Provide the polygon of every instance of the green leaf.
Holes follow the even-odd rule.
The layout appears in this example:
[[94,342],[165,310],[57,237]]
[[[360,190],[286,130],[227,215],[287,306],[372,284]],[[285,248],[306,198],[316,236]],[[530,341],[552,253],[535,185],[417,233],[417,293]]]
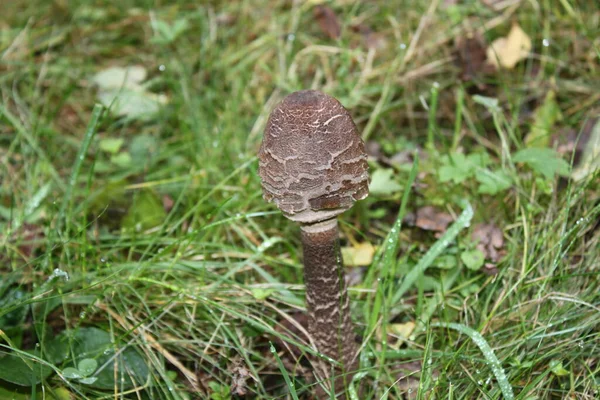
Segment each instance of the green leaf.
[[484,265],[485,256],[479,249],[475,249],[473,250],[465,251],[461,253],[461,259],[466,266],[470,269],[475,271],[480,269]]
[[[41,390],[33,394],[32,394],[30,389],[21,390],[16,388],[3,388],[0,384],[0,399],[7,400],[23,400],[40,399],[44,399],[44,394]],[[63,400],[65,399],[59,398],[56,400]],[[71,400],[69,397],[67,400]],[[53,391],[56,393],[56,390]]]
[[79,379],[83,377],[83,375],[78,369],[71,367],[66,367],[62,372],[66,379]]
[[552,360],[549,365],[550,368],[553,374],[560,377],[561,376],[568,376],[570,372],[566,370],[563,366],[562,362],[558,360]]
[[115,154],[118,153],[124,142],[124,139],[120,138],[105,138],[100,140],[99,145],[100,149],[111,154]]
[[512,158],[514,162],[527,164],[535,171],[539,173],[548,179],[552,179],[555,174],[563,176],[569,176],[569,164],[564,160],[560,156],[555,150],[547,148],[526,148],[515,153]]
[[98,366],[97,360],[89,358],[86,358],[81,360],[78,363],[78,369],[84,377],[87,377],[94,373],[95,369],[96,370]]
[[[71,333],[72,348],[78,365],[86,359],[94,359],[101,368],[95,372],[96,381],[88,380],[84,383],[100,389],[113,389],[116,383],[126,389],[145,384],[149,376],[149,370],[145,361],[133,347],[127,346],[123,349],[123,344],[111,342],[111,335],[105,331],[93,327],[89,328],[80,328]],[[114,350],[116,346],[119,351],[116,356]],[[68,335],[64,334],[65,339],[69,339]],[[115,384],[115,369],[117,373]]]
[[444,156],[441,159],[442,165],[438,172],[440,181],[445,182],[452,181],[457,184],[462,182],[474,175],[478,169],[485,167],[490,161],[487,153],[473,153],[466,156],[464,154],[455,152]]
[[504,171],[500,169],[493,171],[486,169],[480,169],[476,171],[475,176],[476,180],[481,184],[478,189],[478,193],[494,195],[495,194],[511,187],[512,183],[512,180],[509,174]]
[[[53,371],[51,368],[38,362],[32,358],[25,354],[17,354],[13,352],[3,356],[0,360],[0,379],[20,386],[35,386],[50,375]],[[27,353],[37,356],[37,352],[28,352]]]
[[554,124],[562,118],[561,112],[556,100],[555,92],[551,90],[547,94],[542,104],[535,110],[533,122],[530,131],[525,138],[525,142],[528,147],[536,147],[547,148],[550,143],[550,134]]
[[501,110],[499,106],[499,102],[497,98],[494,98],[477,95],[474,95],[473,98],[474,102],[484,106],[486,108],[492,113],[496,112],[500,112]]
[[132,158],[130,154],[126,152],[122,152],[111,156],[110,162],[122,168],[126,168],[130,166],[132,163]]
[[134,164],[146,165],[148,160],[157,150],[159,146],[159,142],[155,137],[146,134],[142,134],[134,137],[129,146],[129,152],[131,155]]
[[87,378],[83,378],[79,379],[79,382],[83,384],[91,385],[97,381],[99,379],[96,377],[85,377]]
[[161,224],[166,219],[166,214],[161,199],[152,191],[148,189],[143,189],[135,194],[133,203],[130,207],[122,222],[122,228],[126,230],[140,232],[152,228]]
[[374,171],[371,177],[371,181],[369,187],[369,191],[373,194],[388,195],[398,191],[403,188],[393,177],[394,169],[381,169],[381,168]]
[[276,290],[272,289],[254,288],[251,291],[254,298],[258,300],[263,300],[269,297]]

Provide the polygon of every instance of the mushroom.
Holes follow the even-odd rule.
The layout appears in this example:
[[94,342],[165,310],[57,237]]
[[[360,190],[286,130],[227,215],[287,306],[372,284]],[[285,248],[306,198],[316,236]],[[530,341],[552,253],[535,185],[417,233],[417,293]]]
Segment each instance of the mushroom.
[[[277,105],[270,115],[259,152],[259,174],[261,178],[264,199],[275,203],[286,218],[300,223],[303,255],[307,307],[309,315],[309,331],[319,352],[339,362],[341,366],[335,373],[348,382],[358,365],[357,358],[358,349],[349,310],[349,302],[339,246],[337,216],[351,207],[356,200],[364,199],[368,194],[368,167],[365,146],[349,113],[336,99],[316,90],[304,90],[290,94]],[[327,378],[331,378],[327,368],[320,364]],[[335,388],[340,388],[340,379],[335,379]]]

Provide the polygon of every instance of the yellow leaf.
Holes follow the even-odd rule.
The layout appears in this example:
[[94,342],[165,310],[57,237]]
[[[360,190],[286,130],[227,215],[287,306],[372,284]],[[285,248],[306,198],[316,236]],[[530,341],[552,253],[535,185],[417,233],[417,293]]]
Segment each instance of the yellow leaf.
[[343,261],[345,265],[350,266],[367,266],[371,264],[375,250],[375,249],[370,243],[364,242],[366,243],[360,243],[354,246],[348,247],[344,247],[341,249]]
[[502,37],[495,40],[488,48],[486,52],[488,61],[495,66],[504,68],[511,69],[520,61],[527,58],[532,47],[531,38],[522,30],[518,24],[513,24],[513,25],[507,37]]
[[397,349],[401,346],[404,341],[408,339],[414,330],[416,326],[414,322],[410,321],[405,323],[399,323],[388,325],[388,333],[398,337],[398,340],[392,344],[390,342],[390,347]]

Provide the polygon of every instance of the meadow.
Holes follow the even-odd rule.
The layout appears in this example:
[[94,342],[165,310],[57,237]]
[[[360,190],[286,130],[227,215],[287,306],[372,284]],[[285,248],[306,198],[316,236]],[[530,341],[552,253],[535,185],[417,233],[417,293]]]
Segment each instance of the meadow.
[[317,387],[308,355],[315,353],[307,336],[300,229],[262,198],[257,155],[269,113],[288,93],[315,88],[337,98],[353,117],[369,154],[370,195],[340,217],[340,240],[360,354],[360,366],[343,395],[350,399],[600,399],[600,9],[594,0],[383,1],[323,0],[155,1],[13,0],[2,5],[0,36],[0,399],[309,399]]

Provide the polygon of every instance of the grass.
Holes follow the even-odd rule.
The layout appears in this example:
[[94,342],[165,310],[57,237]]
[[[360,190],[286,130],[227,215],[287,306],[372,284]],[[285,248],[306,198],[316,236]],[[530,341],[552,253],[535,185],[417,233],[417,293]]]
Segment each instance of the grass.
[[[361,369],[348,393],[361,399],[434,398],[463,399],[514,398],[597,398],[600,389],[599,204],[598,171],[577,182],[568,178],[574,151],[535,151],[526,141],[533,124],[544,132],[578,136],[598,113],[600,38],[598,8],[586,1],[472,2],[447,7],[444,2],[342,2],[331,5],[341,26],[341,37],[329,38],[315,19],[311,2],[154,2],[16,1],[4,5],[0,36],[0,399],[147,398],[157,399],[308,398],[314,389],[309,366],[296,356],[313,351],[295,318],[305,310],[298,228],[262,199],[256,157],[266,119],[273,105],[291,91],[316,87],[338,98],[349,109],[369,146],[380,146],[371,161],[371,174],[384,170],[383,188],[399,184],[400,189],[375,192],[342,216],[342,246],[368,242],[378,247],[377,255],[351,290],[353,318],[362,337]],[[142,88],[169,99],[152,118],[121,116],[98,106],[92,76],[108,67],[141,65],[149,72]],[[475,31],[486,44],[508,33],[512,23],[518,23],[532,40],[532,51],[512,69],[483,71],[478,50],[459,43]],[[493,223],[502,230],[504,256],[489,269],[480,265],[471,235],[479,223]],[[474,210],[441,237],[405,222],[423,206],[434,206],[457,219],[463,210]],[[370,48],[366,26],[386,42],[384,50]],[[550,91],[554,93],[556,110],[536,118]],[[418,169],[411,175],[415,151],[419,156]]]

